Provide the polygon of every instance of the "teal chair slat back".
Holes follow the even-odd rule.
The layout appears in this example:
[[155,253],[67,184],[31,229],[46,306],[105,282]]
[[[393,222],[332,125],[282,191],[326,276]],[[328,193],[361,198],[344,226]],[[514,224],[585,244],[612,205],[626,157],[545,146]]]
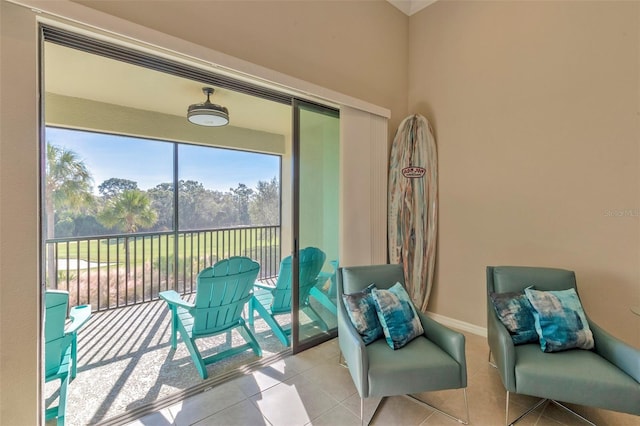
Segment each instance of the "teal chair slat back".
[[299,273],[300,293],[300,304],[307,300],[310,291],[317,283],[318,276],[326,260],[326,256],[324,252],[317,248],[313,247],[306,247],[301,253],[300,261],[301,267]]
[[240,320],[244,306],[252,296],[253,285],[259,272],[260,266],[257,262],[245,257],[236,256],[218,262],[213,266],[202,270],[197,277],[197,289],[195,305],[191,313],[194,319],[192,333],[196,335],[201,334],[209,334],[218,330],[226,328]]
[[498,266],[487,268],[487,279],[488,291],[500,293],[509,292],[518,292],[523,290],[527,287],[533,285],[536,290],[548,291],[553,290],[564,290],[572,288],[577,288],[575,273],[569,270],[553,268],[525,267],[515,266]]
[[287,256],[281,261],[275,288],[272,291],[273,298],[271,306],[273,312],[290,311],[292,303],[292,256]]
[[339,261],[337,260],[333,260],[329,263],[332,265],[333,271],[333,272],[330,278],[330,285],[328,290],[327,293],[331,298],[335,298],[337,295],[337,271],[339,267]]
[[69,295],[67,291],[48,290],[45,294],[45,375],[48,376],[57,372],[60,366],[63,355],[70,342],[71,336],[65,335],[65,324],[67,316]]
[[[315,286],[319,274],[324,264],[326,257],[325,253],[321,250],[315,247],[308,247],[301,250],[299,256],[299,302],[300,306],[304,305],[308,298],[310,290]],[[281,261],[279,273],[275,288],[272,292],[273,298],[271,309],[274,313],[290,311],[292,306],[292,263],[291,256],[288,256]]]

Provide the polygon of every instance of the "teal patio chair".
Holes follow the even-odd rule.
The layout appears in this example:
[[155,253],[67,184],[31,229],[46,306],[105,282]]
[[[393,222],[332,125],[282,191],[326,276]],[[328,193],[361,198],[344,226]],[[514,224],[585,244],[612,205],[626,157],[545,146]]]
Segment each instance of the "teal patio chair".
[[57,418],[57,425],[64,426],[66,409],[67,388],[70,380],[77,376],[77,334],[79,330],[89,319],[91,315],[91,305],[84,305],[73,307],[69,314],[70,321],[67,321],[67,314],[69,299],[69,292],[59,290],[47,290],[45,294],[45,365],[45,383],[60,379],[60,385],[58,405],[48,408],[45,413],[46,420]]
[[334,271],[330,272],[319,272],[317,283],[310,291],[310,296],[315,299],[330,312],[337,317],[336,293],[337,295],[336,277],[337,271],[339,267],[339,263],[336,259],[330,262]]
[[[281,260],[280,268],[275,286],[271,286],[260,283],[255,283],[254,295],[249,304],[249,315],[248,319],[250,327],[254,325],[254,311],[257,311],[273,331],[283,345],[290,346],[291,327],[285,328],[279,324],[275,317],[285,314],[290,314],[292,309],[292,260],[289,256]],[[328,330],[327,325],[309,303],[309,294],[312,288],[317,284],[318,276],[323,266],[326,256],[320,249],[313,247],[308,247],[301,250],[299,256],[299,306],[304,313],[324,331]]]
[[[190,303],[182,299],[178,293],[172,290],[161,292],[159,296],[166,301],[171,312],[171,348],[176,349],[178,331],[185,344],[201,377],[207,379],[206,365],[251,349],[258,356],[262,356],[262,351],[255,337],[246,325],[242,315],[245,306],[252,296],[252,289],[260,268],[259,264],[250,258],[236,256],[218,262],[211,267],[203,269],[198,275],[195,302]],[[197,339],[214,336],[236,329],[247,343],[231,348],[210,356],[203,358],[196,344]]]

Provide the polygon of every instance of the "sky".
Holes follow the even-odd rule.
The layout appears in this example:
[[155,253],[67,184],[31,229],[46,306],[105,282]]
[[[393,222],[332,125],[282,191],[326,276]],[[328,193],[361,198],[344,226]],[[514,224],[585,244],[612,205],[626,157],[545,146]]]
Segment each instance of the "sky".
[[[79,159],[83,161],[93,177],[93,192],[98,195],[98,185],[108,179],[113,177],[135,181],[140,189],[145,190],[155,187],[158,183],[173,182],[173,143],[145,139],[48,127],[46,127],[46,142],[54,145],[61,146],[76,153]],[[270,155],[192,145],[180,144],[178,153],[179,163],[179,179],[199,181],[208,189],[226,192],[242,183],[255,190],[258,181],[269,181],[280,176],[280,156]]]

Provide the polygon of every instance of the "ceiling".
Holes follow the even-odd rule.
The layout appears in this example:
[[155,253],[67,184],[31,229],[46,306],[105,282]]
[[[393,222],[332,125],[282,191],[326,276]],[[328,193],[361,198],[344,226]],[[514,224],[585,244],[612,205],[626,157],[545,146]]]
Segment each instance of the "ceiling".
[[414,14],[428,6],[438,0],[386,0],[407,15],[410,16]]
[[[207,98],[202,92],[203,83],[175,76],[51,43],[45,43],[44,65],[45,91],[51,93],[178,116],[186,118],[187,109],[190,104],[201,103]],[[279,134],[289,134],[291,130],[291,106],[277,103],[225,89],[216,88],[210,100],[229,109],[230,125],[239,127]],[[428,6],[437,0],[386,0],[409,16]]]
[[[45,43],[44,64],[45,91],[57,94],[178,116],[186,117],[187,109],[190,104],[205,102],[206,97],[202,92],[202,83],[115,60],[50,43]],[[216,88],[210,102],[228,107],[231,126],[246,128],[280,134],[288,134],[291,130],[291,106],[224,89]]]

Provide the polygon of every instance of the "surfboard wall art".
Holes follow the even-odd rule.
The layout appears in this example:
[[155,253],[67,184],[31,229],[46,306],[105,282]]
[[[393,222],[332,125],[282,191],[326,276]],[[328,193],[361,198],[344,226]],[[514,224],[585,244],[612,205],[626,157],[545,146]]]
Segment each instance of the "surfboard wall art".
[[436,249],[438,206],[437,155],[435,139],[429,123],[426,118],[420,115],[413,115],[404,119],[398,128],[391,148],[388,193],[388,235],[390,263],[403,264],[407,290],[415,304],[420,307],[422,311],[426,311],[434,276]]

